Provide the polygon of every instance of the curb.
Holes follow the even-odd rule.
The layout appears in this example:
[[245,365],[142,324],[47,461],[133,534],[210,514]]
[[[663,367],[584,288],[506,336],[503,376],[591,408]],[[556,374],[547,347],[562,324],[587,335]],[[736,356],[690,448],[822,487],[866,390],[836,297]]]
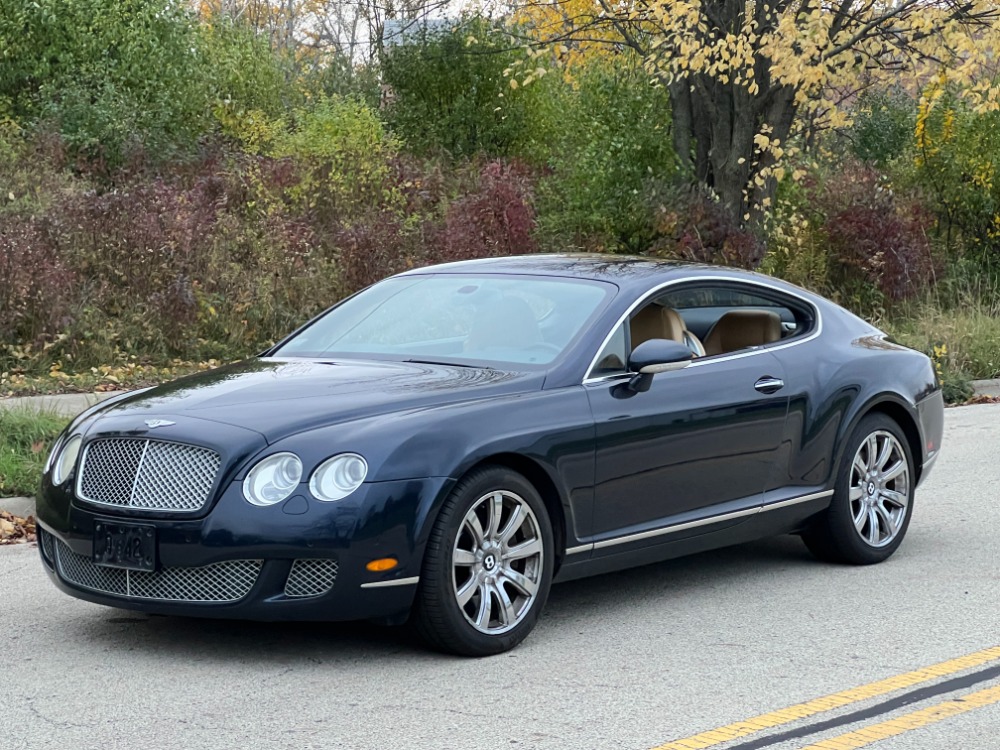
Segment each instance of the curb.
[[54,412],[66,417],[73,417],[91,406],[115,395],[119,395],[122,391],[105,392],[84,394],[63,394],[36,396],[10,397],[0,399],[0,409],[24,409],[34,411],[45,411]]
[[18,498],[0,498],[0,511],[5,511],[15,516],[24,518],[36,515],[36,502],[34,498],[16,497]]
[[975,395],[980,396],[1000,397],[1000,379],[991,379],[989,380],[977,380],[971,382]]

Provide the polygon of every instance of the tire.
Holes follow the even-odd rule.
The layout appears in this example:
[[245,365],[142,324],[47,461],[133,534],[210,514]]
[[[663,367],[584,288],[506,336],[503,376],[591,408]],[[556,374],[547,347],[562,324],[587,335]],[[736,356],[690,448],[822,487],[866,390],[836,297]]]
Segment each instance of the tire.
[[[425,554],[421,578],[414,607],[414,623],[420,636],[435,650],[466,656],[489,656],[510,650],[522,641],[535,626],[549,594],[554,566],[554,545],[550,519],[540,495],[524,477],[504,467],[490,466],[475,470],[461,480],[445,502],[431,532]],[[499,503],[500,514],[493,521]]]
[[857,565],[880,563],[890,557],[902,543],[912,515],[915,479],[914,463],[908,441],[897,423],[885,414],[873,413],[864,417],[851,434],[839,468],[832,502],[828,510],[802,535],[807,547],[819,560]]

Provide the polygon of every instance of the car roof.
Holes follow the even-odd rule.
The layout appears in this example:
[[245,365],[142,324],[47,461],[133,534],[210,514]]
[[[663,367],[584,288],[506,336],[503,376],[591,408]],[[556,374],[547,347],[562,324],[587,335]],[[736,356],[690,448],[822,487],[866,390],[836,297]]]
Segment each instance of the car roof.
[[736,279],[765,279],[773,284],[776,280],[771,277],[751,272],[697,263],[637,256],[589,253],[563,253],[495,257],[454,262],[415,269],[405,272],[402,276],[436,273],[451,274],[469,273],[479,274],[557,276],[611,282],[621,287],[649,287],[653,282],[692,275]]

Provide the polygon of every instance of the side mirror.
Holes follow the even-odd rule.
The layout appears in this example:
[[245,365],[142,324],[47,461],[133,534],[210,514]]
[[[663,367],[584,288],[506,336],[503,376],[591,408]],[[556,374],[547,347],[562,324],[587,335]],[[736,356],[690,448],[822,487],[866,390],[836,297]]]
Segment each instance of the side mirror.
[[689,365],[694,355],[688,347],[676,341],[665,339],[651,339],[642,343],[633,350],[628,361],[629,370],[635,374],[629,382],[629,389],[638,392],[649,391],[654,374],[681,369]]

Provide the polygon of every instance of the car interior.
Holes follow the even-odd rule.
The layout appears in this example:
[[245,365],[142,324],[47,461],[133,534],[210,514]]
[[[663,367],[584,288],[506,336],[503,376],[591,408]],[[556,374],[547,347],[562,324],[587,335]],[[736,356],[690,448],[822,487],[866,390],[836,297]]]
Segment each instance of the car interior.
[[713,288],[688,288],[675,291],[651,301],[632,314],[628,322],[629,345],[625,341],[624,330],[615,333],[591,373],[596,376],[624,372],[625,352],[650,339],[667,339],[683,344],[690,349],[694,358],[714,356],[772,343],[799,335],[810,327],[811,312],[797,306],[783,305],[771,298],[725,287]]

